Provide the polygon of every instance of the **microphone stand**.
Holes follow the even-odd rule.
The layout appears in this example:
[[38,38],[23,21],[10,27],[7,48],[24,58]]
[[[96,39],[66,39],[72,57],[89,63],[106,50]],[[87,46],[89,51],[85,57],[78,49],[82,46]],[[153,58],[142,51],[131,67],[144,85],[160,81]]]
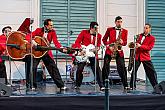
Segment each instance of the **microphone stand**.
[[9,56],[9,66],[10,70],[8,71],[10,71],[9,80],[9,84],[12,85],[12,81],[11,74],[12,70],[11,72],[11,58]]
[[97,65],[97,58],[96,58],[98,53],[97,48],[97,42],[98,36],[98,32],[96,32],[95,45],[95,50],[96,48],[95,52],[96,50],[95,55],[95,74],[94,72],[95,76],[94,79],[95,77],[94,81],[95,79],[95,92],[97,92],[96,89],[96,77]]
[[135,35],[134,38],[134,47],[133,60],[133,73],[132,71],[133,75],[133,83],[132,88],[133,86],[132,90],[134,91],[134,88],[136,86],[134,86],[136,78],[135,80],[135,71],[136,65],[135,67],[136,61],[135,63],[136,59],[135,56],[136,58],[136,43],[135,45],[137,37],[136,36],[138,35]]
[[[97,58],[96,57],[98,52],[97,51],[97,42],[98,36],[98,32],[96,32],[95,42],[94,46],[95,44],[95,62],[94,60],[95,65],[93,66],[95,66],[94,75],[95,89],[94,91],[96,91],[89,94],[96,94],[97,93],[96,82],[96,74],[97,68],[96,70],[97,64]],[[93,40],[94,40],[94,39],[93,38]]]
[[31,82],[30,80],[31,84],[30,82],[31,86],[32,92],[34,88],[33,85],[34,82],[33,81],[34,77],[32,76],[34,75],[33,72],[33,57],[32,53],[33,55],[32,50],[33,52],[32,48],[33,50],[32,39],[32,23],[34,22],[33,19],[30,19],[30,26],[31,24],[30,29],[31,31],[30,36],[30,63],[31,61],[30,66],[30,70]]
[[[9,77],[9,84],[12,85],[11,72],[11,58],[9,56],[9,74],[10,72]],[[9,33],[7,31],[6,33],[6,37],[9,37]]]
[[[69,69],[68,65],[69,67],[68,62],[68,58],[66,54],[65,61],[66,59],[66,82],[68,82],[68,76],[67,78],[68,72],[68,67]],[[70,34],[71,36],[73,32],[71,31],[69,33],[68,31],[67,41],[69,47],[70,36]],[[65,53],[67,54],[67,52]]]
[[30,81],[31,79],[30,83],[30,87],[31,87],[29,92],[28,93],[28,94],[35,95],[38,93],[36,92],[33,84],[37,82],[33,82],[37,80],[33,79],[37,77],[32,76],[36,73],[33,73],[33,62],[34,58],[33,60],[33,54],[32,56],[33,52],[32,54],[33,50],[32,37],[32,24],[34,21],[32,18],[30,21],[30,26],[31,24],[30,29],[31,33],[30,34]]

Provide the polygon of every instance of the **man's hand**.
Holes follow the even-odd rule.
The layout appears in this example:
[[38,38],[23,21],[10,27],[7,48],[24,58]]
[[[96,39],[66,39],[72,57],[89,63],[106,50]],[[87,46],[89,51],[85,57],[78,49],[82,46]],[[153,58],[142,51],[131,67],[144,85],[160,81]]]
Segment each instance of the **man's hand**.
[[67,53],[67,48],[63,48],[62,51],[63,53]]
[[121,38],[119,41],[120,44],[123,44],[123,40]]
[[136,48],[139,48],[141,45],[142,44],[136,43]]
[[78,55],[80,56],[84,56],[86,53],[87,52],[83,50],[79,52]]
[[37,42],[36,43],[33,39],[32,42],[32,46],[37,46],[38,45]]
[[110,46],[109,49],[112,51],[114,51],[114,47]]

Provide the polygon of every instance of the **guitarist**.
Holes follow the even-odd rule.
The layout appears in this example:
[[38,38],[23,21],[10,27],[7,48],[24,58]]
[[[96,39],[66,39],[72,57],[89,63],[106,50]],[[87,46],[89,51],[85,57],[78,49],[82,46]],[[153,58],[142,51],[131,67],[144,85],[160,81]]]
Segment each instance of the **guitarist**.
[[[109,45],[113,43],[117,42],[117,39],[119,44],[123,46],[126,46],[127,42],[127,38],[128,32],[126,29],[121,28],[122,24],[122,18],[119,16],[118,15],[115,19],[115,25],[117,26],[113,27],[109,27],[106,32],[102,40],[104,44],[105,46],[106,44],[106,49],[104,59],[104,64],[102,69],[103,81],[108,78],[110,71],[110,62],[112,58],[112,55],[114,51],[114,48],[110,46]],[[117,49],[116,56],[114,58],[116,59],[117,69],[118,72],[124,87],[124,90],[128,90],[129,88],[128,89],[127,77],[127,73],[125,67],[124,54],[123,50],[118,51]],[[120,36],[120,39],[118,39],[119,38]]]
[[[90,29],[84,30],[82,30],[80,34],[78,36],[75,42],[72,47],[77,48],[81,48],[81,45],[89,46],[87,45],[91,44],[95,45],[96,37],[96,33],[97,35],[97,48],[98,46],[97,50],[97,52],[101,44],[101,34],[98,33],[98,23],[96,22],[91,22],[90,25]],[[80,85],[81,86],[83,78],[83,74],[82,74],[84,67],[86,64],[86,62],[78,62],[78,64],[76,74],[76,82],[75,89],[79,89]],[[101,71],[99,66],[99,62],[97,58],[96,75],[96,79],[99,85],[100,89],[100,90],[104,90],[104,88],[101,75]],[[90,65],[93,72],[94,74],[95,72],[95,57],[89,57]],[[97,57],[98,59],[98,56]]]
[[[35,76],[36,78],[37,67],[40,61],[41,60],[42,60],[48,71],[50,75],[54,81],[54,82],[60,90],[65,90],[68,88],[64,86],[64,82],[63,82],[56,64],[55,63],[53,59],[53,55],[51,49],[49,52],[42,57],[40,58],[34,58],[33,61],[33,75],[34,73],[33,82],[33,86],[31,87],[37,88],[36,80]],[[48,42],[50,44],[53,40],[54,45],[58,48],[62,48],[62,46],[57,39],[56,31],[53,28],[53,21],[50,19],[46,19],[44,22],[44,27],[40,28],[38,28],[30,34],[29,33],[26,37],[26,39],[29,43],[30,41],[31,34],[33,39],[36,36],[44,37]],[[31,71],[27,72],[27,81],[30,81],[29,80],[29,78],[30,72]],[[35,46],[38,44],[33,40],[32,39],[32,44]],[[28,64],[27,63],[27,68],[29,68],[28,70],[30,70],[30,65],[30,60]],[[63,48],[65,49],[62,49],[62,52],[67,52],[67,49]],[[27,86],[28,86],[28,83],[29,83],[31,82],[29,82],[27,83]]]

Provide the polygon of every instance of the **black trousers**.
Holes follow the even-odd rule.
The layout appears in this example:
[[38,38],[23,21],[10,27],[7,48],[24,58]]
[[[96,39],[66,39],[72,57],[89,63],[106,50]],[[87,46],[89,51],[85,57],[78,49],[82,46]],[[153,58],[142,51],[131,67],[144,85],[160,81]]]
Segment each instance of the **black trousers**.
[[[117,70],[119,75],[121,78],[121,80],[123,84],[124,88],[127,87],[128,87],[127,78],[127,70],[126,72],[124,57],[120,57],[119,54],[117,54],[116,59]],[[109,79],[108,78],[110,71],[110,62],[112,59],[112,57],[110,55],[106,54],[105,53],[104,60],[104,64],[102,70],[103,84],[105,84],[105,79]]]
[[131,75],[130,87],[133,88],[133,78],[134,80],[134,88],[136,88],[136,84],[137,72],[139,67],[141,63],[143,64],[146,75],[148,78],[150,82],[153,87],[158,84],[157,79],[156,72],[153,65],[151,61],[142,61],[142,63],[140,60],[136,61],[135,62],[135,71],[134,73],[134,69]]
[[0,64],[0,78],[5,78],[5,84],[7,84],[7,75],[6,70],[5,61],[2,61]]
[[[36,79],[37,67],[40,61],[41,60],[42,60],[48,71],[55,84],[56,84],[58,88],[64,87],[64,82],[63,82],[58,68],[57,67],[57,66],[52,58],[47,54],[42,57],[40,58],[35,59],[37,58],[34,58],[33,61],[33,86],[35,87],[37,86],[36,81]],[[31,64],[30,60],[30,56],[27,56],[27,59],[25,60],[26,62],[26,66],[25,64],[26,68],[26,73],[27,85],[30,85],[31,83],[31,79],[30,81],[31,76],[30,71],[30,64]]]
[[[77,63],[78,67],[77,65],[76,78],[76,86],[80,87],[82,83],[83,78],[83,74],[82,74],[84,67],[86,64],[86,62],[80,62],[82,63]],[[101,70],[99,66],[99,62],[97,59],[97,63],[96,61],[97,65],[96,63],[96,79],[98,84],[100,88],[104,86],[103,83],[101,75]],[[95,74],[95,57],[90,57],[89,59],[91,68],[93,73]]]

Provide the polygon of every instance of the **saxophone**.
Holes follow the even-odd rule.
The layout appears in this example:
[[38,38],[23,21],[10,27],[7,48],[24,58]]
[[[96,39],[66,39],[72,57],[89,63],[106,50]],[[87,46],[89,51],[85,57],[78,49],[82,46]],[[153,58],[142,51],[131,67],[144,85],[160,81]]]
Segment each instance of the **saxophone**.
[[130,53],[128,65],[128,71],[131,71],[133,67],[134,61],[134,55],[135,57],[134,53],[135,55],[135,50],[136,42],[140,35],[140,34],[136,35],[135,34],[135,39],[136,37],[135,42],[134,44],[134,42],[130,42],[128,45],[128,46],[130,49]]
[[121,51],[122,49],[122,45],[120,43],[122,31],[122,28],[119,32],[118,38],[117,38],[115,43],[110,44],[110,47],[114,47],[112,48],[114,49],[111,55],[112,58],[116,58],[118,51]]

